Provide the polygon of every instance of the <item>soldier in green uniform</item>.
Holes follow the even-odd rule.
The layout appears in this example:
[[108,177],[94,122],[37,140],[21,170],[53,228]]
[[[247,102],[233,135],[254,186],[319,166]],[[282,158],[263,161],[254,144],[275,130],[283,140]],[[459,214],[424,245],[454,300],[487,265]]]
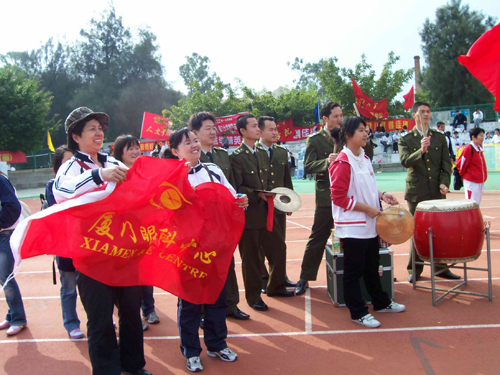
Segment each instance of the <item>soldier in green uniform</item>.
[[[235,186],[230,162],[228,153],[225,149],[213,146],[215,142],[217,134],[215,125],[216,121],[215,117],[207,112],[199,112],[192,115],[189,120],[188,128],[195,133],[201,143],[202,149],[199,160],[203,163],[214,163],[223,171],[226,178],[233,187]],[[235,269],[234,256],[229,269],[227,280],[226,291],[227,306],[228,304],[227,316],[240,320],[248,320],[250,316],[242,311],[238,308],[239,298],[239,292]]]
[[[281,187],[285,187],[293,190],[293,186],[292,182],[288,157],[288,149],[276,144],[278,137],[277,127],[273,117],[263,116],[258,119],[259,127],[261,131],[261,137],[259,142],[257,142],[257,146],[261,146],[267,152],[270,162],[271,183],[274,188]],[[286,213],[275,209],[274,214],[274,225],[277,229],[277,233],[281,236],[284,242],[286,239]],[[268,279],[269,275],[263,261],[262,265],[263,283],[263,292],[266,292]],[[294,287],[297,285],[290,281],[286,276],[286,287]]]
[[268,214],[267,196],[272,196],[257,190],[272,190],[269,159],[266,151],[260,147],[256,147],[255,142],[259,139],[260,133],[257,121],[254,116],[248,114],[240,116],[237,120],[237,130],[243,138],[242,144],[229,156],[232,168],[236,192],[248,195],[249,206],[245,212],[245,226],[239,244],[239,248],[242,260],[243,277],[245,286],[245,294],[247,302],[254,310],[267,311],[268,307],[261,298],[261,265],[260,248],[262,247],[269,262],[269,282],[267,286],[268,295],[279,295],[286,292],[285,280],[286,244],[277,236],[266,236],[266,226]]
[[[430,104],[423,102],[416,102],[411,109],[416,122],[416,127],[401,138],[398,145],[401,163],[408,171],[406,179],[405,199],[408,204],[410,212],[413,216],[418,203],[426,200],[437,199],[445,199],[447,194],[451,176],[451,166],[446,137],[438,131],[428,129],[431,116]],[[410,244],[410,255],[407,267],[409,274],[408,282],[413,282],[412,268],[413,244],[411,239]],[[459,279],[460,277],[447,270],[438,276],[449,279]],[[416,265],[417,280],[423,269],[423,265]],[[421,262],[420,258],[415,254],[415,261]],[[436,270],[444,268],[436,266]],[[424,136],[424,129],[428,132]],[[419,112],[423,123],[421,123]]]
[[321,113],[322,118],[325,123],[324,127],[316,133],[308,137],[306,144],[304,167],[304,173],[312,173],[316,175],[315,191],[316,193],[316,207],[312,229],[304,254],[301,270],[300,279],[295,289],[297,295],[305,293],[309,280],[316,280],[317,274],[324,252],[327,241],[330,235],[333,227],[332,204],[330,193],[330,182],[328,168],[331,162],[335,160],[337,153],[334,153],[334,141],[330,134],[334,127],[340,127],[343,118],[341,106],[335,102],[327,102],[321,109]]

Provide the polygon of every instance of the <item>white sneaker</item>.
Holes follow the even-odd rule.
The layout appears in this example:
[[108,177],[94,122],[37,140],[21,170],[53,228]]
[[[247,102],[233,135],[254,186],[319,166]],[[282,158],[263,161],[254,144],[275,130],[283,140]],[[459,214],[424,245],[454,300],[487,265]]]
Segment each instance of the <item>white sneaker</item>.
[[80,339],[84,337],[84,335],[80,329],[78,327],[70,332],[69,333],[70,338],[73,339]]
[[379,321],[374,318],[371,314],[368,314],[357,320],[351,320],[355,323],[364,326],[368,328],[376,328],[380,326],[381,325]]
[[405,305],[400,304],[396,303],[393,301],[391,301],[391,304],[387,307],[386,308],[381,310],[377,310],[376,312],[389,313],[397,313],[405,311]]
[[142,330],[145,331],[149,329],[149,326],[143,321],[141,321],[142,325]]
[[222,360],[228,362],[232,362],[237,360],[238,358],[237,354],[232,351],[228,348],[226,348],[218,352],[207,351],[207,355],[210,357],[218,357]]
[[199,356],[195,356],[188,359],[186,365],[187,365],[187,369],[192,372],[199,372],[203,370],[203,367],[201,363],[201,360]]
[[152,324],[156,324],[160,322],[160,318],[159,317],[156,313],[157,312],[152,312],[152,313],[145,317],[143,318],[148,322],[146,323]]

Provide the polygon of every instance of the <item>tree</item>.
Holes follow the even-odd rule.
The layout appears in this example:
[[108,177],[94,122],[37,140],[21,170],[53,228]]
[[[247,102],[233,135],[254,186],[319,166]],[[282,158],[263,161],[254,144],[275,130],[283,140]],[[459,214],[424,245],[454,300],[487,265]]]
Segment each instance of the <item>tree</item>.
[[46,145],[47,131],[57,125],[55,120],[46,121],[49,112],[52,98],[48,92],[40,88],[37,79],[28,77],[26,73],[17,67],[9,66],[0,68],[0,120],[0,150],[3,150],[15,152],[19,150],[27,153],[40,148]]
[[[193,94],[195,87],[202,94],[209,90],[214,89],[215,82],[217,78],[216,72],[210,75],[209,70],[209,65],[210,59],[205,56],[201,56],[197,53],[192,53],[192,57],[186,56],[187,62],[179,67],[179,73],[183,79],[185,84],[188,88],[189,94]],[[196,86],[192,85],[195,81],[199,84]]]
[[295,81],[297,89],[307,88],[316,92],[318,99],[324,102],[330,100],[339,102],[343,109],[344,114],[355,114],[353,104],[355,100],[351,78],[355,80],[365,94],[376,100],[388,99],[388,107],[389,116],[404,116],[405,112],[401,101],[395,99],[397,95],[401,93],[402,86],[413,77],[413,69],[393,71],[393,67],[400,58],[391,51],[378,79],[375,72],[367,61],[365,55],[361,55],[361,61],[353,68],[342,68],[337,65],[338,60],[334,57],[326,59],[321,59],[315,63],[305,63],[302,59],[296,58],[293,64],[289,64],[291,68],[301,73],[299,79]]
[[459,55],[466,54],[473,43],[485,32],[495,25],[496,20],[479,12],[470,10],[468,5],[461,5],[461,0],[451,0],[451,2],[437,9],[435,23],[427,18],[420,33],[422,40],[422,47],[427,65],[422,71],[422,85],[424,90],[429,91],[431,100],[441,106],[449,106],[473,104],[488,103],[493,101],[493,97],[482,84],[469,73],[457,60]]

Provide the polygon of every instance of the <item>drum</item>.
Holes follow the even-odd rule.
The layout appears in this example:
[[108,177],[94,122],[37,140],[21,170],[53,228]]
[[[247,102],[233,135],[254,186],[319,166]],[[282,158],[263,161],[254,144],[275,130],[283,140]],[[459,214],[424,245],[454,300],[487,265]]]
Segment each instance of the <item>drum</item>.
[[429,228],[432,227],[434,261],[441,263],[463,263],[475,260],[480,256],[484,239],[484,227],[482,215],[478,205],[474,200],[458,199],[438,199],[420,202],[417,206],[414,217],[415,227],[413,239],[416,251],[420,258],[426,261],[430,261],[429,240]]

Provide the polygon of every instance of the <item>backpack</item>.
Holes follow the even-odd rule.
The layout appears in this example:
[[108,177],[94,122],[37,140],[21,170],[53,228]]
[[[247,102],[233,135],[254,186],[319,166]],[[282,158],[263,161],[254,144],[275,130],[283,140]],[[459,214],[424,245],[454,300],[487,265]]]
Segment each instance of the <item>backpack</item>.
[[[457,167],[453,168],[454,182],[453,186],[454,190],[460,190],[463,186],[463,182],[462,177],[461,177]],[[471,158],[472,158],[474,150],[474,149],[471,145]]]

